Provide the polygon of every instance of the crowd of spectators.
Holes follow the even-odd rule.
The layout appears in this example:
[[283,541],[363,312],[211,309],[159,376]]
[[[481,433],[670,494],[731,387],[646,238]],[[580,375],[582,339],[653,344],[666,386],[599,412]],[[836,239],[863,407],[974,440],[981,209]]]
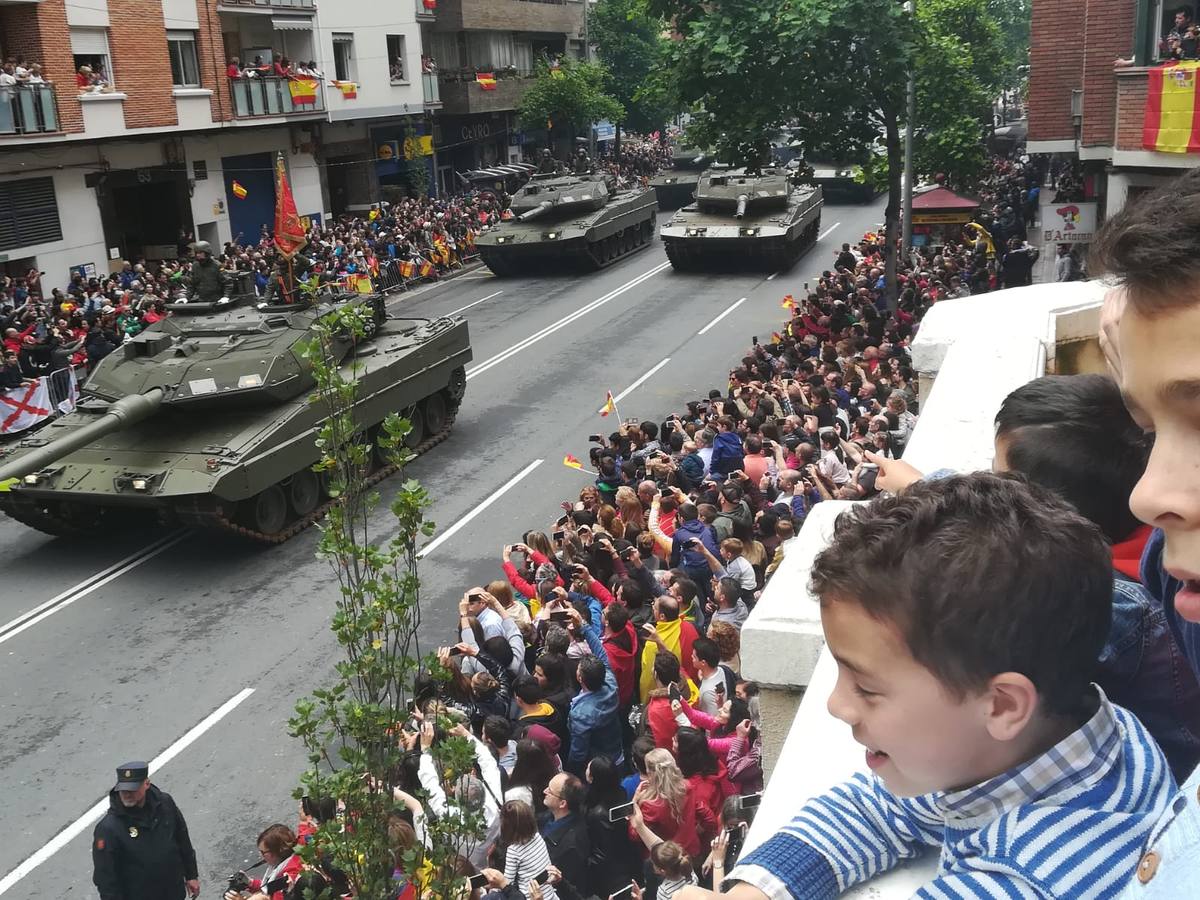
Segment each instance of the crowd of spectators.
[[615,177],[619,186],[638,184],[644,184],[661,170],[670,167],[672,153],[670,144],[657,139],[655,135],[645,137],[631,134],[624,134],[621,141],[619,153],[605,153],[600,155],[597,161],[598,169]]

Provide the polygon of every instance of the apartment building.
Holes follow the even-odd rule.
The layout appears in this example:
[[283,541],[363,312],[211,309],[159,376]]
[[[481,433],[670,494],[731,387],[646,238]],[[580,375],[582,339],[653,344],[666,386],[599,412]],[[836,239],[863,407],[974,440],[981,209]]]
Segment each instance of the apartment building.
[[[105,273],[130,257],[171,258],[188,235],[218,244],[239,237],[252,242],[273,216],[273,159],[283,152],[301,214],[321,218],[367,206],[387,183],[403,181],[412,164],[404,156],[423,158],[431,181],[434,175],[429,117],[439,106],[436,77],[422,70],[421,29],[435,22],[436,0],[339,0],[319,8],[315,0],[0,0],[0,59],[12,60],[45,80],[0,86],[0,270],[22,274],[33,266],[47,272],[48,286],[64,285],[71,269]],[[314,63],[321,76],[302,86],[271,74],[271,65],[282,56],[295,63]],[[238,67],[260,67],[253,77],[230,77],[228,67],[236,57]]]
[[1163,63],[1164,38],[1172,28],[1177,11],[1183,8],[1196,20],[1198,0],[1034,0],[1030,60],[1028,153],[1062,154],[1079,159],[1084,167],[1086,198],[1097,202],[1101,216],[1112,215],[1134,196],[1167,182],[1182,169],[1200,165],[1200,154],[1163,152],[1143,147],[1143,128],[1151,70]]
[[[584,0],[437,0],[435,21],[423,25],[426,52],[437,68],[441,108],[434,121],[434,144],[437,149],[438,183],[444,188],[453,188],[454,172],[522,159],[523,145],[546,141],[545,130],[520,131],[514,114],[535,70],[535,60],[563,55],[583,58],[586,6]],[[479,72],[493,74],[496,82],[486,88],[476,79]]]

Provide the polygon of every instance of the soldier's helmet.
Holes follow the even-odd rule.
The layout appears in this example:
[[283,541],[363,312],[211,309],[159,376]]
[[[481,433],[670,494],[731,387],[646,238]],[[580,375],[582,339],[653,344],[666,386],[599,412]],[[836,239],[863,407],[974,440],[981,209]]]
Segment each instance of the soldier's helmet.
[[211,256],[212,254],[212,249],[211,244],[207,241],[198,241],[192,243],[190,247],[194,254],[203,252]]

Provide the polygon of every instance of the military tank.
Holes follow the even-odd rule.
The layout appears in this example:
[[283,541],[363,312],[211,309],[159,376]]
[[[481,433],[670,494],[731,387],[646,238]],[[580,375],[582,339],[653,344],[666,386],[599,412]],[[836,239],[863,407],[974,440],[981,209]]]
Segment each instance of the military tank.
[[759,171],[714,167],[704,172],[699,179],[694,203],[680,209],[662,229],[661,234],[668,258],[675,269],[684,270],[715,266],[744,266],[777,270],[788,269],[817,238],[823,201],[821,188],[808,185],[794,185],[784,168],[764,168]]
[[[156,516],[159,521],[227,531],[268,543],[280,543],[318,520],[331,502],[328,481],[310,468],[320,458],[313,438],[326,413],[321,404],[310,402],[315,383],[311,368],[298,351],[320,317],[347,303],[363,304],[366,338],[346,334],[336,341],[334,350],[345,377],[357,378],[356,423],[370,437],[390,411],[401,412],[414,423],[406,443],[420,453],[446,438],[465,392],[465,366],[472,356],[465,319],[388,319],[382,295],[367,296],[328,289],[295,305],[265,305],[244,294],[212,302],[170,303],[171,315],[144,330],[101,361],[85,383],[76,410],[23,439],[0,448],[0,483],[10,482],[0,494],[0,510],[27,525],[54,535],[93,532],[121,509]],[[375,454],[368,480],[377,482],[394,470],[381,452]]]
[[510,209],[514,216],[477,237],[476,246],[485,265],[498,276],[509,276],[526,269],[548,264],[585,269],[599,269],[649,244],[653,239],[656,220],[654,193],[643,189],[617,191],[612,177],[601,174],[540,174],[535,176],[513,196]]
[[659,209],[665,211],[673,211],[691,202],[697,187],[701,173],[713,162],[713,154],[693,147],[685,147],[675,146],[672,151],[672,167],[650,180],[649,185],[654,189]]

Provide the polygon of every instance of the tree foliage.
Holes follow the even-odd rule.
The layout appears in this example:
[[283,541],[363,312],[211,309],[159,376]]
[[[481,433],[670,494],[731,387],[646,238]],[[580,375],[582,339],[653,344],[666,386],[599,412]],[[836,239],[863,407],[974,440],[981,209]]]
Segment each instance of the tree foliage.
[[562,58],[559,68],[553,69],[543,62],[539,64],[536,80],[525,92],[518,113],[522,128],[536,128],[556,126],[569,126],[578,132],[601,120],[621,121],[626,113],[623,105],[605,90],[607,74],[603,67],[596,64]]
[[1028,65],[1032,11],[1032,0],[988,0],[987,6],[990,16],[997,23],[1001,53],[1001,66],[999,74],[1001,86],[1010,89],[1020,87],[1024,79],[1020,71],[1021,67]]
[[[433,532],[423,517],[430,497],[414,479],[404,480],[390,505],[393,520],[390,538],[372,531],[372,515],[380,505],[380,494],[369,489],[371,472],[383,462],[402,467],[413,456],[403,445],[411,423],[392,413],[377,428],[363,432],[355,418],[359,362],[346,348],[365,337],[372,323],[365,305],[347,304],[328,312],[314,327],[314,336],[301,351],[317,382],[310,401],[324,408],[325,417],[316,437],[321,458],[316,467],[334,500],[322,524],[317,556],[329,562],[339,588],[331,609],[331,626],[343,654],[335,663],[335,679],[298,701],[288,729],[308,750],[309,769],[302,774],[296,797],[335,798],[344,806],[344,816],[321,824],[312,842],[300,850],[306,862],[344,872],[358,897],[392,897],[396,860],[388,825],[397,803],[393,790],[400,785],[406,751],[397,738],[410,715],[411,686],[421,664],[417,633],[420,623],[420,584],[417,572],[417,539]],[[428,826],[428,848],[414,847],[402,861],[405,872],[421,875],[422,884],[435,896],[456,896],[461,880],[453,869],[453,860],[483,838],[482,816],[442,816]],[[456,773],[468,771],[475,754],[468,739],[448,736],[434,745],[433,753],[447,793]],[[435,676],[444,674],[432,656],[424,663]],[[318,290],[315,280],[302,286],[311,297]],[[446,732],[454,723],[438,722]]]
[[652,74],[660,65],[669,49],[669,42],[664,36],[664,24],[661,18],[651,14],[648,0],[599,0],[591,14],[590,39],[596,44],[600,60],[609,73],[611,92],[626,110],[621,124],[627,129],[645,134],[665,127],[675,110],[670,95],[660,89],[660,84],[652,79]]

